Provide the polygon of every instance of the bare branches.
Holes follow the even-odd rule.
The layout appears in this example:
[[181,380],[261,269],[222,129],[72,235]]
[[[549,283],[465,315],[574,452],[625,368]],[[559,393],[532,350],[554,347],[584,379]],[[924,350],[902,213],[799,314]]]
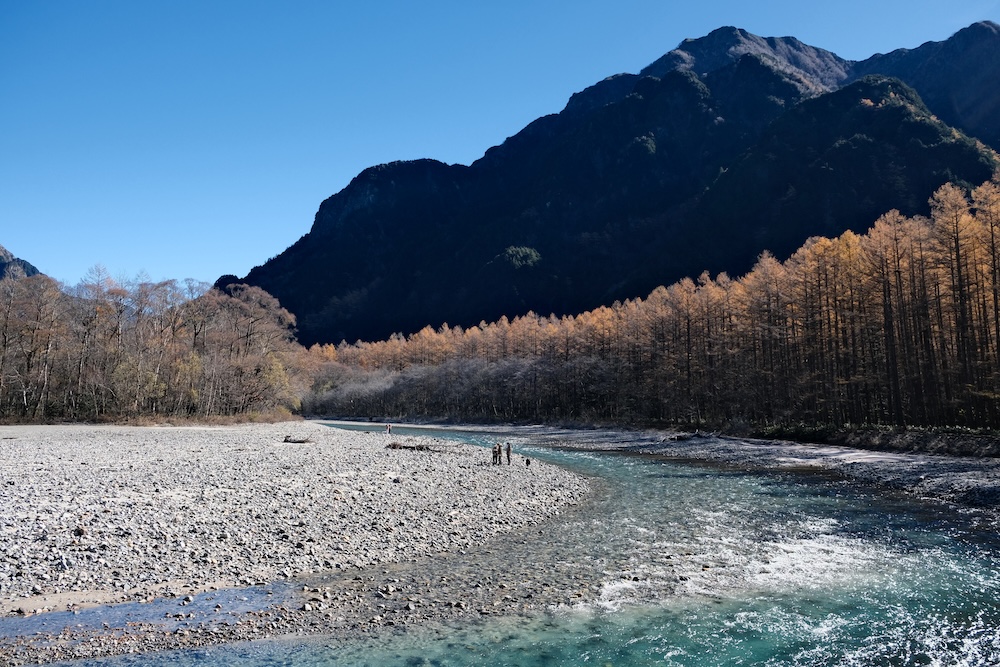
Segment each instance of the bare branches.
[[181,287],[175,281],[116,282],[98,267],[75,289],[67,293],[45,276],[0,281],[0,418],[10,420],[112,420],[156,417],[237,415],[297,408],[298,398],[295,364],[302,354],[292,337],[294,318],[271,297],[257,288],[244,288],[224,293],[191,284]]

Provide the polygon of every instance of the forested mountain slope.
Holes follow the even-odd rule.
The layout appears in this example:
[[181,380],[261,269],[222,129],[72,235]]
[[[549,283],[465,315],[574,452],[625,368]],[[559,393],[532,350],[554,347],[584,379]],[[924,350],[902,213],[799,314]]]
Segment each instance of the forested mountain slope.
[[912,86],[940,119],[954,126],[996,148],[1000,148],[1000,87],[997,76],[1000,71],[1000,26],[991,22],[980,22],[960,31],[949,40],[942,42],[929,42],[913,50],[901,49],[885,55],[877,55],[856,64],[851,70],[851,78],[877,73],[900,78]]
[[[394,336],[385,341],[319,346],[312,350],[318,362],[313,388],[302,404],[309,415],[338,416],[540,423],[671,424],[689,428],[794,435],[812,440],[859,429],[873,434],[886,425],[898,433],[910,428],[1000,429],[1000,236],[1000,176],[970,189],[946,183],[932,194],[929,216],[905,216],[895,209],[879,216],[863,235],[848,230],[833,238],[814,236],[782,262],[764,252],[746,275],[688,278],[654,289],[649,295],[558,318],[531,313],[470,327],[427,327],[407,337]],[[995,436],[984,441],[966,440],[965,453],[996,456],[1000,451]]]
[[[687,41],[639,73],[613,76],[573,96],[562,112],[536,120],[471,165],[445,165],[428,159],[370,167],[321,205],[309,234],[242,279],[275,295],[297,318],[302,343],[385,338],[394,332],[411,333],[429,324],[469,325],[528,312],[577,313],[612,301],[647,294],[655,287],[703,271],[746,271],[763,249],[788,254],[810,236],[866,228],[877,215],[895,206],[908,215],[926,212],[928,198],[942,182],[979,183],[989,178],[998,163],[995,151],[972,137],[997,145],[995,87],[982,82],[1000,80],[1000,28],[984,22],[961,31],[947,41],[853,63],[791,38],[761,38],[734,28],[722,28],[701,39]],[[226,275],[220,285],[239,280]]]

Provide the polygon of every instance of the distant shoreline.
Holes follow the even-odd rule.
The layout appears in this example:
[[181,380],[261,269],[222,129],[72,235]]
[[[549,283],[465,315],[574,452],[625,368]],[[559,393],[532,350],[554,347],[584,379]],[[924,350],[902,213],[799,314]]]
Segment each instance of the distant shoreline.
[[[630,438],[622,438],[620,444],[608,446],[602,437],[599,449],[662,457],[676,460],[712,462],[745,470],[823,470],[838,474],[854,483],[884,490],[903,492],[911,496],[986,509],[1000,515],[1000,458],[958,455],[948,448],[933,445],[941,435],[932,435],[924,445],[929,452],[901,442],[896,450],[871,446],[840,444],[807,443],[772,439],[745,438],[712,434],[653,431],[638,431]],[[585,441],[575,445],[582,449],[591,449]]]

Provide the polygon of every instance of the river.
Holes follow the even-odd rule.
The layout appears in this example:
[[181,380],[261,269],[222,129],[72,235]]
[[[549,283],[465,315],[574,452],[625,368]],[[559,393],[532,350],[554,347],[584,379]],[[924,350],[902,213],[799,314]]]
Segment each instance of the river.
[[[502,556],[511,563],[511,575],[542,567],[579,582],[585,593],[540,615],[524,617],[483,617],[460,626],[436,625],[333,646],[319,638],[257,642],[190,651],[72,663],[105,667],[129,665],[239,667],[373,665],[519,665],[590,665],[624,667],[643,665],[1000,665],[1000,540],[994,518],[985,512],[863,489],[835,475],[801,471],[745,471],[723,466],[613,453],[542,446],[530,435],[515,441],[520,454],[557,463],[595,479],[594,499],[547,524],[535,539],[511,546]],[[428,433],[486,444],[495,440],[495,433]]]

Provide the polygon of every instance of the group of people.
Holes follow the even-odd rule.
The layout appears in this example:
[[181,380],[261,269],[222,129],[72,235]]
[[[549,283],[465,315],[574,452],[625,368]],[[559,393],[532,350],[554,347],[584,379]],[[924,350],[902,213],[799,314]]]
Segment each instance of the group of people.
[[[511,465],[512,461],[512,450],[511,445],[508,441],[505,446],[498,441],[492,448],[492,465],[502,465],[505,453],[507,465]],[[390,435],[392,431],[391,424],[386,424],[385,434]],[[530,460],[525,460],[526,465],[530,465]]]
[[[504,452],[504,448],[501,443],[497,442],[492,449],[493,449],[492,465],[501,465]],[[505,448],[507,464],[511,465],[511,446],[508,441]]]

